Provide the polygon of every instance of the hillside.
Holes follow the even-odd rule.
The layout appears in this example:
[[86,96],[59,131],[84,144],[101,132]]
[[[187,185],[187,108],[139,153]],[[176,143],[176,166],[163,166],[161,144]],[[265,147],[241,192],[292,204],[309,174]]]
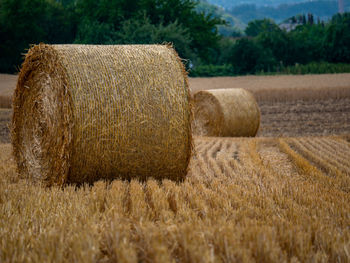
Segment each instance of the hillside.
[[269,18],[275,20],[275,22],[279,23],[287,18],[300,14],[305,14],[312,13],[315,17],[325,21],[329,20],[332,16],[338,12],[338,5],[336,1],[330,1],[318,0],[320,1],[305,2],[289,4],[284,4],[276,6],[258,6],[254,4],[249,4],[239,5],[232,8],[227,12],[243,21],[241,22],[247,23],[252,20],[258,19]]
[[300,0],[241,0],[237,1],[227,0],[203,0],[211,4],[219,6],[224,8],[225,9],[231,9],[236,6],[240,5],[253,4],[259,6],[275,6],[285,4],[292,4],[305,2],[309,2],[310,1]]
[[226,11],[225,9],[219,6],[213,5],[207,2],[203,1],[200,1],[196,7],[196,11],[198,12],[202,12],[206,14],[210,14],[213,16],[217,17],[226,21],[228,25],[219,25],[218,28],[219,33],[225,36],[230,36],[234,35],[238,33],[246,27],[246,24],[244,23],[239,19],[235,16]]
[[[331,0],[302,1],[294,0],[284,0],[259,1],[244,0],[236,2],[237,1],[213,0],[206,1],[222,10],[223,10],[242,24],[246,24],[252,20],[258,19],[269,18],[274,20],[279,23],[288,18],[295,15],[312,13],[316,17],[325,21],[329,20],[332,16],[338,12],[338,5],[337,1]],[[345,3],[345,10],[350,11],[350,3]]]

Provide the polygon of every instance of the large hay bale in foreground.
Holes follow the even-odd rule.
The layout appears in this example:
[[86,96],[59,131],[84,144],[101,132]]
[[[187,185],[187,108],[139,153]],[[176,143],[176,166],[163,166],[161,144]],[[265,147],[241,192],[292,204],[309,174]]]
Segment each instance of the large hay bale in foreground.
[[218,89],[212,90],[200,91],[194,94],[194,134],[205,136],[230,136],[232,137],[255,136],[259,128],[260,122],[260,113],[258,105],[252,94],[248,91],[243,89]]
[[186,72],[177,54],[171,47],[164,45],[132,45],[110,46],[78,45],[51,45],[39,44],[30,49],[22,66],[14,96],[14,112],[12,124],[12,141],[19,172],[26,176],[49,185],[60,185],[66,182],[92,182],[98,179],[112,179],[118,177],[129,179],[134,177],[142,179],[149,177],[179,180],[185,177],[191,153],[191,120],[189,96]]

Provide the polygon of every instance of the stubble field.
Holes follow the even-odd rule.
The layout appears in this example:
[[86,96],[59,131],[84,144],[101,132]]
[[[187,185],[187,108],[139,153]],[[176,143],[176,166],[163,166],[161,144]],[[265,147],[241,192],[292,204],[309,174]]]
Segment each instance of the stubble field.
[[[325,81],[322,76],[319,84],[312,84],[321,88],[324,93],[284,86],[282,91],[274,92],[264,85],[263,78],[259,79],[261,87],[253,91],[258,101],[262,115],[261,131],[258,138],[219,138],[195,137],[195,151],[186,180],[180,183],[167,180],[158,181],[151,179],[145,182],[115,180],[111,182],[100,181],[91,185],[44,188],[19,177],[16,173],[8,139],[3,139],[0,152],[0,262],[7,262],[229,262],[349,262],[350,254],[350,102],[350,82],[344,81],[344,86],[322,87]],[[254,77],[244,77],[248,79],[231,79],[231,83],[246,81],[251,88]],[[203,90],[213,87],[212,80],[199,84]],[[350,77],[350,73],[339,76],[339,83]],[[204,80],[190,79],[190,86],[196,90],[195,82]],[[10,115],[11,110],[4,110],[6,116]],[[258,97],[260,89],[265,91]]]

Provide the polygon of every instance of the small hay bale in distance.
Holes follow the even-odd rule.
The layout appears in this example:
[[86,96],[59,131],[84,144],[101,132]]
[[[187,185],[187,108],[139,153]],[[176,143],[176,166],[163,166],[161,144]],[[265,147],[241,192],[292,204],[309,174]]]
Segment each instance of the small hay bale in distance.
[[190,97],[187,81],[187,76],[182,63],[174,49],[166,45],[53,45],[39,44],[30,49],[22,66],[15,92],[13,105],[14,111],[12,123],[12,139],[14,154],[20,174],[48,185],[61,185],[67,182],[77,183],[92,182],[99,179],[130,178],[144,179],[151,177],[158,179],[167,178],[179,181],[185,177],[192,150]]
[[216,89],[214,90],[210,90],[200,91],[194,94],[194,134],[204,136],[237,137],[251,137],[256,135],[258,131],[260,123],[260,111],[257,102],[251,93],[244,89]]

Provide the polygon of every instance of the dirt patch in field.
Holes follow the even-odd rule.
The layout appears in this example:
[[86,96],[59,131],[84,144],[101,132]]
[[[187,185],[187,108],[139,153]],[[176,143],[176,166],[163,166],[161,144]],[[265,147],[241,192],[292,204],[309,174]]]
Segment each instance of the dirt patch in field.
[[10,109],[0,109],[0,143],[6,143],[10,142],[10,131],[9,127],[11,118],[12,110]]
[[[241,87],[249,89],[259,98],[257,98],[261,112],[261,124],[258,136],[264,137],[289,136],[298,136],[317,135],[350,134],[350,74],[323,74],[325,75],[283,76],[255,76],[233,77],[207,78],[190,78],[190,84],[192,91],[219,88],[230,88]],[[0,109],[0,142],[10,142],[9,127],[11,116],[11,109]],[[0,74],[0,95],[12,95],[13,90],[17,79],[15,75]]]
[[305,75],[286,75],[264,76],[250,76],[228,77],[199,78],[190,78],[189,82],[192,92],[195,92],[199,90],[228,88],[247,88],[251,90],[270,89],[282,88],[283,89],[320,88],[343,87],[350,88],[350,73],[345,73],[343,74],[335,74]]
[[350,74],[323,74],[321,75],[292,75],[270,76],[215,77],[213,78],[190,78],[189,83],[193,93],[200,90],[230,88],[243,88],[251,91],[254,95],[259,105],[261,112],[261,121],[260,130],[258,136],[264,137],[289,136],[310,136],[340,134],[350,134]]
[[335,100],[332,99],[328,100],[304,101],[274,102],[260,102],[261,118],[261,126],[258,136],[296,136],[321,135],[344,134],[350,134],[350,99],[348,98]]
[[[350,98],[336,100],[330,99],[331,100],[304,101],[300,100],[296,101],[282,102],[260,102],[259,105],[261,113],[261,122],[259,132],[257,136],[264,137],[291,136],[289,137],[302,136],[335,135],[350,134]],[[12,109],[0,109],[0,142],[4,143],[10,142],[9,129]]]
[[10,108],[12,103],[12,96],[16,85],[17,79],[17,75],[4,74],[0,74],[0,108]]
[[17,79],[17,75],[4,74],[0,74],[0,96],[7,96],[11,97],[14,91],[16,85]]

